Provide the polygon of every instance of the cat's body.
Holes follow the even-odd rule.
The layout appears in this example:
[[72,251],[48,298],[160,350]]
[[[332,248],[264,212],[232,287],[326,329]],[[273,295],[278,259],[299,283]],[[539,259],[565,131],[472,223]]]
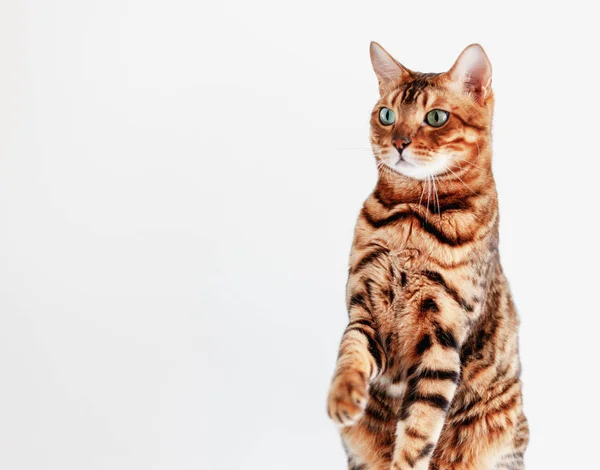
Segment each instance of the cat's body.
[[[374,44],[373,63],[380,80],[382,99],[375,109],[372,122],[372,141],[380,167],[379,183],[359,214],[350,261],[348,288],[349,325],[343,337],[328,404],[329,415],[339,424],[351,469],[411,469],[468,470],[521,469],[528,438],[527,422],[523,415],[517,333],[518,321],[498,255],[498,212],[495,186],[491,171],[491,120],[493,101],[485,69],[472,57],[443,75],[417,74],[389,61],[386,52]],[[431,108],[449,111],[446,123],[423,130],[423,115]],[[386,150],[391,141],[400,156],[398,163],[410,162],[409,176],[392,164],[399,156]],[[450,77],[457,67],[460,86],[456,89]],[[435,176],[422,177],[419,162]],[[389,109],[402,118],[390,120]],[[403,157],[403,148],[414,149]]]

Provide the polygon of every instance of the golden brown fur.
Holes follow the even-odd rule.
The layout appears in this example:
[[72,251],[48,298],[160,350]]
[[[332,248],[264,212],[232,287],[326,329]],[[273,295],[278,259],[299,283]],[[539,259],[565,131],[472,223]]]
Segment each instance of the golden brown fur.
[[[350,260],[347,301],[350,321],[341,343],[337,365],[328,400],[328,415],[340,425],[350,469],[397,469],[482,470],[523,468],[523,455],[528,439],[527,421],[523,416],[517,334],[518,320],[498,256],[498,214],[497,197],[491,169],[491,130],[493,99],[483,51],[467,52],[477,59],[465,61],[470,73],[461,74],[465,59],[446,74],[419,74],[387,61],[384,50],[375,44],[374,66],[380,80],[381,98],[373,110],[371,139],[379,167],[379,181],[358,216]],[[412,179],[383,162],[393,139],[410,137],[411,159],[418,165],[433,162],[441,153],[452,156],[447,167],[432,178]],[[446,124],[438,128],[422,125],[424,114],[437,107],[451,113]],[[398,117],[394,125],[383,126],[378,117],[382,105],[395,111]]]

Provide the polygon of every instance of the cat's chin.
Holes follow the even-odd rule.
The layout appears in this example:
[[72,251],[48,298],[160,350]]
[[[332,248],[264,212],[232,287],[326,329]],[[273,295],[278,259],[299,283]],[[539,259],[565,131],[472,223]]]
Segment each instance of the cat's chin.
[[439,154],[430,162],[415,162],[413,157],[405,151],[402,159],[396,154],[389,155],[383,161],[386,166],[395,172],[407,177],[419,180],[427,180],[434,176],[440,175],[446,173],[451,163],[451,158],[449,155]]

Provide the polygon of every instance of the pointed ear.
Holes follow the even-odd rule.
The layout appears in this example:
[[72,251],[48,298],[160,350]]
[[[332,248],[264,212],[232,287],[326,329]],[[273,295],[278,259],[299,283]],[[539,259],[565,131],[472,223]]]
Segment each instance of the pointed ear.
[[392,84],[397,84],[405,80],[410,77],[410,71],[400,64],[376,42],[371,42],[370,47],[370,53],[371,61],[379,82],[380,92],[383,96],[384,91]]
[[447,73],[450,81],[456,89],[472,94],[481,105],[491,92],[492,70],[491,64],[483,48],[478,44],[472,44],[463,50],[453,66]]

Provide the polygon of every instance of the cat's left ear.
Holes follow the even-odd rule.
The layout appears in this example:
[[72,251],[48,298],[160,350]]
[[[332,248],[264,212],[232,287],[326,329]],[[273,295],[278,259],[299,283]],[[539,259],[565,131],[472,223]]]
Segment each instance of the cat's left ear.
[[491,92],[492,72],[491,64],[483,48],[478,44],[472,44],[463,50],[453,66],[447,73],[451,84],[461,91],[465,91],[473,96],[482,105]]
[[403,66],[398,62],[381,46],[375,42],[371,42],[370,47],[370,55],[373,68],[379,81],[380,93],[382,97],[389,89],[389,88],[402,82],[410,78],[410,71]]

